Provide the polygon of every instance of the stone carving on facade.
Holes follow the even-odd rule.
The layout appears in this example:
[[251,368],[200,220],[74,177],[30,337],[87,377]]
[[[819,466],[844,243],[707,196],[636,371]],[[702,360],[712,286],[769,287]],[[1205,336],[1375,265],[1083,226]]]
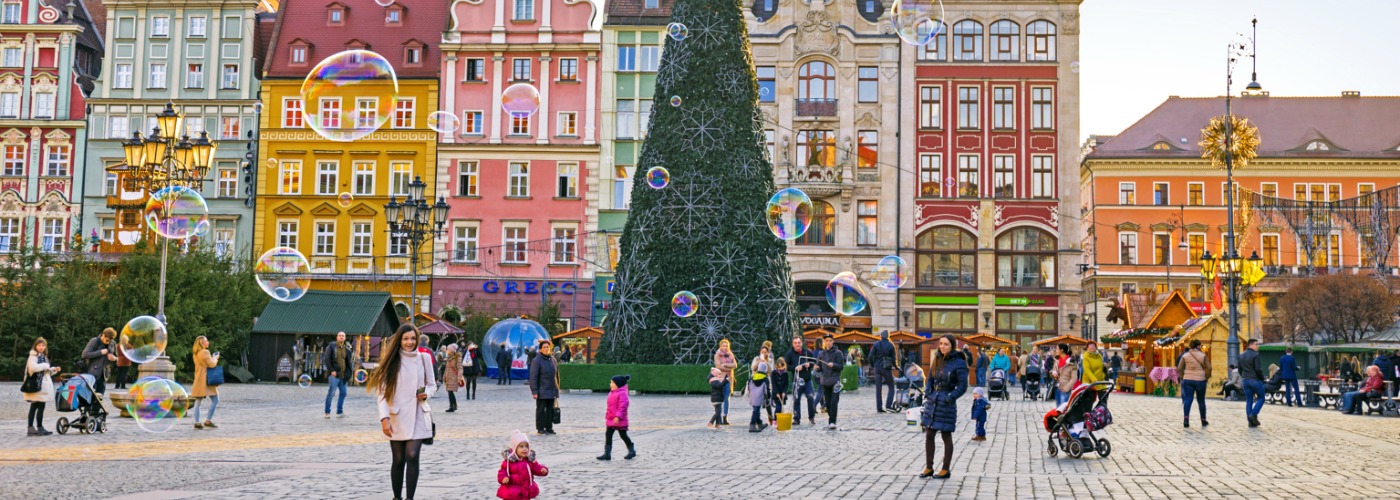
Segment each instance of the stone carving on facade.
[[1059,228],[1058,222],[1060,217],[1058,205],[1051,205],[1049,208],[1048,224],[1052,227]]
[[22,91],[22,86],[19,77],[13,73],[7,73],[0,77],[0,91],[9,92],[18,92]]
[[865,129],[877,128],[881,121],[875,117],[873,113],[866,111],[855,121],[855,124],[858,128]]
[[783,79],[787,79],[791,77],[792,73],[792,67],[783,67],[779,69],[779,73]]
[[52,24],[58,21],[60,17],[60,10],[54,7],[40,3],[40,10],[38,16],[39,21],[46,24]]
[[816,10],[807,12],[806,20],[799,25],[795,47],[798,54],[823,53],[836,57],[840,51],[839,37],[835,31],[835,24],[829,18],[827,12]]
[[52,75],[46,74],[39,74],[34,77],[33,86],[33,92],[57,92],[57,80]]
[[1059,33],[1066,35],[1079,35],[1079,12],[1061,12],[1059,26]]
[[25,206],[14,188],[14,185],[9,183],[0,183],[0,189],[4,189],[0,194],[0,216],[17,217],[25,215]]
[[0,138],[3,138],[3,145],[18,145],[23,146],[25,143],[26,135],[21,131],[13,128],[6,131],[2,134],[0,134]]

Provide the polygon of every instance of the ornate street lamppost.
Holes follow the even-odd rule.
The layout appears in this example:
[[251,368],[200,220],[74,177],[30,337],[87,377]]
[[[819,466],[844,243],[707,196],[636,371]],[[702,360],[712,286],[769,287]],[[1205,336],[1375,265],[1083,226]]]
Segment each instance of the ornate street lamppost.
[[1232,357],[1230,363],[1235,364],[1233,357],[1238,355],[1238,302],[1239,304],[1238,291],[1240,287],[1252,287],[1266,276],[1262,268],[1262,260],[1256,251],[1248,259],[1241,259],[1234,250],[1229,248],[1227,256],[1219,257],[1212,256],[1207,249],[1201,257],[1201,275],[1208,281],[1213,281],[1218,277],[1228,289],[1228,305],[1230,317],[1230,333],[1227,343],[1228,354]]
[[406,239],[410,252],[411,280],[412,286],[410,320],[418,313],[417,280],[419,260],[419,250],[424,243],[441,236],[450,207],[442,196],[437,197],[436,203],[430,205],[424,195],[426,184],[417,175],[408,186],[408,195],[401,204],[392,195],[390,201],[385,207],[385,214],[391,237],[398,237]]

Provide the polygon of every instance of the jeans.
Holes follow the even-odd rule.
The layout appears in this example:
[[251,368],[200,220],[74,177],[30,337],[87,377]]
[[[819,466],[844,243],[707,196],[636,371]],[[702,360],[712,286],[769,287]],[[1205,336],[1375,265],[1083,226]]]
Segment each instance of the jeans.
[[333,395],[339,390],[339,396],[336,409],[336,414],[343,414],[343,407],[347,391],[347,379],[333,376],[328,378],[328,391],[325,398],[324,409],[324,414],[330,414]]
[[1202,421],[1206,421],[1206,412],[1205,399],[1207,388],[1207,382],[1203,380],[1182,380],[1180,384],[1184,418],[1189,418],[1191,410],[1191,405],[1193,398],[1199,409],[1200,416]]
[[707,425],[712,424],[717,426],[722,423],[721,409],[722,403],[718,402],[712,402],[714,409],[714,414],[710,420]]
[[727,417],[729,407],[729,403],[732,391],[732,381],[727,379],[724,383],[723,392],[722,413],[724,417]]
[[755,427],[761,425],[762,422],[761,417],[761,406],[752,406],[752,414],[750,424],[751,427]]
[[986,436],[985,425],[985,419],[977,419],[976,424],[975,435],[981,437]]
[[1011,385],[1016,385],[1017,381],[1015,372],[1008,371],[1007,376],[1008,387]]
[[1341,411],[1350,412],[1354,410],[1360,412],[1361,408],[1361,400],[1360,398],[1363,393],[1360,391],[1350,391],[1343,394],[1342,399]]
[[[892,373],[887,369],[876,369],[874,374],[875,378],[875,390],[877,412],[884,408],[888,408],[893,405],[893,401],[896,393]],[[889,389],[888,395],[883,395],[883,390],[887,385]],[[883,400],[883,407],[880,405]]]
[[985,387],[986,385],[987,372],[984,370],[979,370],[976,375],[976,380],[977,384],[976,385],[980,387]]
[[536,408],[535,423],[537,431],[542,432],[553,432],[553,419],[554,399],[537,398],[536,401]]
[[95,381],[93,385],[93,392],[100,394],[105,394],[105,377],[103,373],[99,371],[94,377]]
[[829,425],[835,425],[837,421],[839,394],[834,391],[834,386],[827,386],[823,385],[822,390],[826,406]]
[[816,408],[813,397],[813,389],[810,381],[803,383],[794,378],[793,400],[793,407],[794,423],[799,425],[802,420],[802,401],[805,396],[807,404],[807,415],[809,421],[814,421]]
[[1056,405],[1058,406],[1065,403],[1069,400],[1069,393],[1059,390],[1056,388],[1052,390],[1054,390]]
[[1296,400],[1298,406],[1303,406],[1303,401],[1301,392],[1298,384],[1298,380],[1296,379],[1282,379],[1285,392],[1285,403],[1291,405],[1294,400]]
[[1259,380],[1243,380],[1246,409],[1246,415],[1253,418],[1259,414],[1265,402],[1265,391],[1264,382]]
[[193,409],[194,415],[194,421],[199,424],[200,420],[200,413],[202,404],[207,398],[210,402],[208,414],[206,421],[212,421],[219,401],[219,395],[210,395],[206,398],[202,398],[196,399]]

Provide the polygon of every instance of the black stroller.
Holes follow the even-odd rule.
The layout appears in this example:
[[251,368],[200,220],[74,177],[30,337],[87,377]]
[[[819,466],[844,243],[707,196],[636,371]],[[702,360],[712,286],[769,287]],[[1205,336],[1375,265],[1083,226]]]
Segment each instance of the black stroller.
[[911,408],[924,406],[924,394],[922,386],[925,380],[921,378],[910,380],[907,376],[895,378],[896,395],[890,409],[901,411]]
[[95,383],[94,377],[87,374],[67,374],[59,376],[59,385],[55,390],[56,410],[61,413],[78,412],[80,417],[71,421],[66,417],[59,417],[56,427],[59,434],[66,434],[71,427],[85,434],[106,432],[107,428],[106,422],[108,414],[102,403],[103,396],[94,392],[91,385]]
[[1007,379],[1005,370],[1001,369],[996,369],[991,372],[988,381],[988,399],[999,399],[1005,401],[1009,401],[1009,385]]
[[1038,400],[1041,398],[1041,371],[1040,367],[1034,364],[1028,364],[1024,376],[1025,389],[1023,393],[1023,399]]
[[1079,385],[1071,392],[1069,401],[1065,403],[1063,411],[1058,407],[1052,409],[1044,415],[1043,421],[1045,429],[1049,433],[1047,449],[1047,453],[1054,458],[1062,448],[1071,458],[1080,458],[1084,453],[1095,452],[1102,457],[1108,457],[1111,452],[1111,446],[1108,440],[1097,438],[1093,431],[1100,430],[1112,423],[1112,417],[1106,402],[1113,391],[1113,382],[1102,381],[1086,385]]

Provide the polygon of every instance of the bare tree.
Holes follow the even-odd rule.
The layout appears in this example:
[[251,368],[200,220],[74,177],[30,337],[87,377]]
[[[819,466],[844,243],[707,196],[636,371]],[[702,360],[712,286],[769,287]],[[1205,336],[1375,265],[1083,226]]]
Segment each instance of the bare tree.
[[1388,328],[1393,322],[1397,303],[1395,298],[1383,284],[1367,276],[1339,274],[1308,278],[1295,282],[1279,302],[1279,317],[1284,337],[1299,341],[1307,341],[1314,338],[1324,339],[1327,343],[1347,343],[1358,342],[1365,336]]

